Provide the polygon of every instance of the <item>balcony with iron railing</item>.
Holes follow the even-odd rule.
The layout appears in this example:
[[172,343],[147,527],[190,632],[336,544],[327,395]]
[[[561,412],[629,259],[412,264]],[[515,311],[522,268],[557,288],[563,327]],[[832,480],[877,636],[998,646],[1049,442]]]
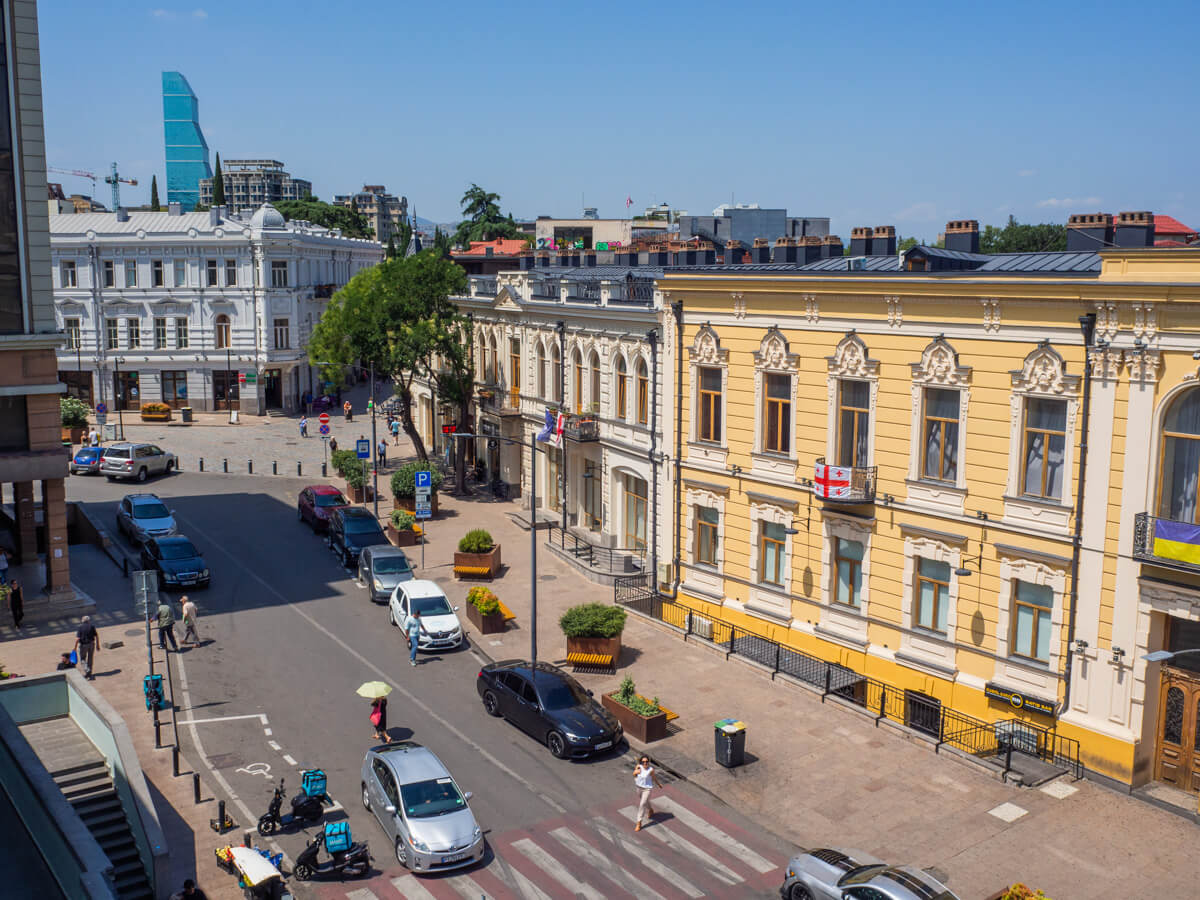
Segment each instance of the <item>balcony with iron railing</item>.
[[862,504],[875,503],[877,467],[837,466],[827,465],[825,457],[817,458],[814,467],[813,486],[814,496],[829,503]]
[[593,414],[585,413],[581,414],[564,414],[563,432],[565,438],[579,442],[594,442],[600,439],[598,418]]
[[1200,525],[1154,516],[1149,513],[1138,513],[1135,517],[1132,556],[1142,562],[1187,572],[1200,573]]
[[474,275],[469,277],[470,296],[483,296],[488,297],[496,295],[498,290],[498,281],[496,277],[492,276],[480,276]]

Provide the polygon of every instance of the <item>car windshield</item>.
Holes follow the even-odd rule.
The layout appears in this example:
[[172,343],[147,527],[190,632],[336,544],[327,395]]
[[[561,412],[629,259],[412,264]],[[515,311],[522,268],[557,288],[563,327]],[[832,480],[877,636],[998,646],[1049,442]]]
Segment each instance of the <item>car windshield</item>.
[[872,879],[887,867],[883,864],[873,864],[862,866],[852,869],[838,881],[838,887],[856,885],[866,883]]
[[144,503],[133,506],[132,514],[134,518],[140,519],[155,518],[167,518],[169,514],[165,506],[159,502],[152,502],[150,503]]
[[418,611],[423,615],[449,615],[452,611],[444,595],[426,597],[416,597],[410,598],[411,607],[412,611]]
[[108,457],[126,459],[130,458],[130,448],[107,448],[104,452],[104,456]]
[[406,816],[412,818],[420,818],[431,817],[457,811],[466,807],[466,802],[451,778],[447,777],[404,785],[400,788]]
[[89,460],[97,458],[101,455],[101,450],[94,448],[83,448],[76,455],[76,459],[84,459]]
[[575,682],[563,680],[539,680],[538,691],[545,709],[554,710],[569,708],[587,704],[588,695]]
[[196,549],[189,541],[161,543],[159,549],[161,558],[165,560],[175,560],[188,559],[198,556]]
[[348,533],[360,534],[374,532],[380,532],[381,530],[376,520],[370,517],[348,517],[344,519],[344,530]]
[[393,574],[411,571],[410,563],[404,555],[397,555],[395,556],[388,556],[376,557],[373,562],[373,567],[375,572],[381,574]]
[[348,502],[341,493],[333,494],[316,494],[316,507],[326,507],[347,506]]

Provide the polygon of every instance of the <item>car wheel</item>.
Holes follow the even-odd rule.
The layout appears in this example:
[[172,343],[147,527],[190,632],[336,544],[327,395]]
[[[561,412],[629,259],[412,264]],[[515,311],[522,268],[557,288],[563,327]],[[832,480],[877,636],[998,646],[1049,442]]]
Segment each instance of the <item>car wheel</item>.
[[169,460],[166,464],[165,473],[169,475],[172,471],[175,464],[174,460]]
[[408,854],[402,838],[397,838],[395,844],[395,855],[398,863],[408,869]]
[[137,477],[137,481],[140,483],[146,482],[148,473],[147,472],[147,468],[143,467],[138,470]]
[[813,894],[802,884],[796,883],[791,886],[788,895],[788,900],[813,900]]
[[308,863],[299,863],[294,868],[293,873],[298,880],[303,881],[309,880],[313,874],[313,869]]
[[366,810],[371,811],[369,792],[367,787],[364,782],[361,787],[361,796],[363,805]]
[[566,757],[567,753],[567,747],[565,739],[562,734],[556,731],[551,731],[547,737],[547,746],[554,757],[561,759]]
[[501,715],[501,711],[499,706],[498,699],[492,691],[488,690],[483,697],[483,703],[485,710],[490,716],[497,717]]
[[397,622],[394,614],[394,610],[391,606],[390,601],[388,607],[389,614],[389,618],[390,624],[394,627],[399,627]]
[[106,475],[106,480],[110,482],[114,482],[116,480],[114,476],[110,475]]

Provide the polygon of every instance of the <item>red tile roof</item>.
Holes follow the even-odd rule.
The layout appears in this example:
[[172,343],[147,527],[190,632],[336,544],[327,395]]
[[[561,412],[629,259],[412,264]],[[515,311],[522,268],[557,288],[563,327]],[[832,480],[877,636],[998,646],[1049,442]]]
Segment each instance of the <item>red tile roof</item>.
[[454,252],[452,256],[486,256],[488,247],[492,249],[493,256],[515,256],[527,245],[523,239],[498,239],[491,241],[471,241],[469,250]]
[[1156,240],[1154,246],[1157,247],[1188,247],[1190,245],[1180,241],[1172,240]]
[[1156,235],[1175,235],[1179,234],[1186,235],[1195,234],[1197,230],[1187,226],[1171,216],[1155,213],[1155,231]]

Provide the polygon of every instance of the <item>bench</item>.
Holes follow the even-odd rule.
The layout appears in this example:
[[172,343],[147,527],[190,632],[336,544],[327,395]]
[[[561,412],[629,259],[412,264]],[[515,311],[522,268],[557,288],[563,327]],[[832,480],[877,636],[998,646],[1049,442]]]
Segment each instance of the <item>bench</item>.
[[573,666],[575,670],[582,668],[601,668],[612,671],[614,662],[612,654],[597,653],[569,652],[567,656],[567,662]]
[[497,601],[498,608],[504,619],[504,623],[515,620],[516,615],[501,602]]
[[[658,708],[661,712],[666,714],[667,721],[669,722],[679,717],[678,713],[670,710],[658,703]],[[651,698],[647,698],[639,694],[637,696],[644,701],[651,704],[653,702]]]
[[493,579],[490,566],[476,566],[454,565],[454,574],[458,577],[481,578],[489,581]]

